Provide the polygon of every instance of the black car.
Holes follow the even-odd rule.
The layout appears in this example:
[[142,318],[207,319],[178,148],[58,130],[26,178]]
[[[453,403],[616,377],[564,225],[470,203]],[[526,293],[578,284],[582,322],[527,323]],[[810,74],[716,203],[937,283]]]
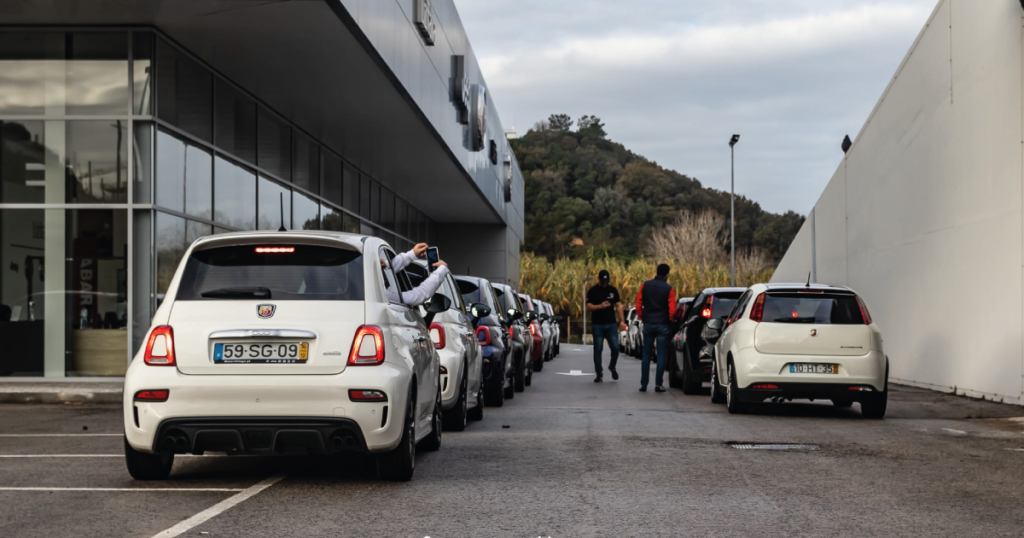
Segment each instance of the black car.
[[488,406],[500,407],[504,404],[504,400],[514,398],[513,378],[514,372],[511,353],[512,345],[505,324],[501,315],[501,307],[490,282],[484,278],[468,276],[454,276],[464,301],[468,304],[483,303],[492,310],[486,317],[474,319],[477,337],[482,349],[485,402]]
[[704,349],[707,345],[702,335],[705,325],[709,319],[718,318],[724,319],[728,317],[737,301],[747,288],[706,288],[691,303],[682,318],[682,324],[673,340],[673,348],[668,357],[667,370],[670,388],[682,388],[684,394],[694,394],[700,391],[702,383],[711,381],[711,369],[713,361],[713,348]]
[[500,284],[493,287],[504,315],[504,319],[512,340],[512,350],[514,373],[514,387],[517,392],[522,392],[526,386],[531,386],[533,373],[532,362],[532,337],[525,319],[526,315],[526,309],[522,304],[517,293],[508,284]]

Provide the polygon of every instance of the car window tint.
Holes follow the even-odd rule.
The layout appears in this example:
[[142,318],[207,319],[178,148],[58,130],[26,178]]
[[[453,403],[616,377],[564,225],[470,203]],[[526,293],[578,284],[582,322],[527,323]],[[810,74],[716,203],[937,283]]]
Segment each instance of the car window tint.
[[392,268],[393,254],[387,249],[382,247],[379,252],[382,268],[382,275],[384,280],[386,292],[392,292],[387,294],[392,303],[401,297],[397,294],[401,289],[396,276]]
[[466,280],[456,279],[457,285],[464,301],[468,305],[482,302],[480,296],[480,288],[476,283]]
[[457,288],[450,274],[446,276],[443,282],[445,296],[452,300],[452,306],[451,308],[459,311],[465,313],[466,309],[461,294],[456,291]]
[[714,299],[712,307],[712,318],[727,318],[736,304],[741,294],[738,292],[722,292],[713,295]]
[[749,290],[742,295],[729,315],[729,319],[730,323],[735,322],[742,314],[745,309],[748,302],[749,302],[750,298],[752,292]]
[[788,292],[766,293],[762,322],[827,324],[840,325],[863,324],[864,320],[855,296],[851,294],[835,294]]

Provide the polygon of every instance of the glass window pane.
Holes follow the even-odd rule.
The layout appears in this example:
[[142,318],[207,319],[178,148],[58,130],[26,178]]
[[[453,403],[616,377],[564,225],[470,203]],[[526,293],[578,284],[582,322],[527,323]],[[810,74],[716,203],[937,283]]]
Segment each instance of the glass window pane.
[[211,188],[212,156],[206,150],[188,143],[160,129],[157,136],[157,157],[156,198],[154,203],[162,207],[195,215],[200,217],[209,218],[211,214]]
[[256,202],[256,174],[236,164],[218,156],[215,160],[215,221],[230,226],[245,230],[255,230]]
[[161,303],[180,261],[189,244],[186,241],[186,219],[157,211],[156,226],[157,281],[156,291],[157,295],[157,307]]
[[370,219],[375,223],[380,223],[380,208],[381,188],[379,184],[375,182],[371,182],[370,211]]
[[[0,212],[0,264],[4,269],[0,274],[0,333],[11,348],[0,354],[0,375],[31,376],[41,376],[44,372],[44,351],[45,287],[44,274],[46,254],[45,232],[46,214],[42,209],[22,210],[6,209]],[[57,233],[57,251],[50,254],[63,255],[62,233]]]
[[[44,123],[39,121],[0,122],[0,200],[4,203],[45,203],[46,167],[47,155],[44,136]],[[58,161],[56,168],[60,168]]]
[[152,203],[153,171],[153,135],[154,127],[151,122],[136,122],[134,126],[134,178],[135,182],[134,189],[135,203]]
[[382,227],[395,232],[395,197],[391,192],[385,189],[382,189],[381,196],[380,222]]
[[343,201],[344,203],[344,208],[355,214],[360,214],[359,181],[359,173],[349,164],[345,162],[344,169],[343,185],[344,193]]
[[371,219],[371,181],[369,177],[365,175],[360,175],[360,206],[359,215],[366,219]]
[[200,238],[212,235],[212,227],[211,225],[195,221],[188,220],[186,223],[186,232],[185,241],[187,245],[190,245]]
[[150,210],[137,210],[134,214],[134,231],[133,236],[134,246],[133,257],[134,261],[133,272],[131,277],[134,294],[133,298],[132,345],[133,354],[138,351],[143,344],[147,332],[151,324],[152,316],[156,309],[155,292],[155,283],[152,278],[154,265],[152,236],[154,212]]
[[[65,148],[67,177],[69,184],[66,193],[66,202],[71,203],[127,203],[127,122],[122,120],[114,121],[70,121],[65,123],[66,143]],[[48,146],[55,147],[60,141],[51,136],[48,141]],[[61,122],[47,122],[47,134],[50,134],[51,126]]]
[[400,199],[396,199],[395,216],[395,225],[394,229],[399,235],[408,236],[408,208],[406,203]]
[[294,184],[315,194],[319,194],[320,165],[319,148],[316,144],[302,134],[295,133],[294,171],[293,180]]
[[326,204],[321,204],[320,208],[321,222],[321,229],[331,231],[345,231],[343,213]]
[[361,233],[361,221],[357,218],[353,216],[346,213],[344,216],[344,223],[345,231],[349,233]]
[[206,141],[211,141],[213,117],[213,76],[209,71],[176,50],[162,39],[157,39],[157,99],[158,117],[183,130]]
[[153,42],[154,38],[153,34],[149,32],[133,32],[133,71],[134,115],[152,115],[153,77],[152,66],[153,50],[154,46]]
[[321,150],[323,167],[322,180],[321,179],[322,189],[321,194],[325,199],[338,206],[342,206],[342,169],[343,167],[341,159],[329,152]]
[[217,80],[216,85],[216,102],[215,106],[216,138],[215,144],[219,148],[237,157],[250,163],[256,164],[256,105],[254,101],[246,97],[227,83]]
[[259,142],[258,147],[258,163],[259,167],[285,180],[291,180],[291,129],[275,117],[268,111],[261,108],[258,115],[259,120],[258,131]]
[[186,151],[185,200],[185,212],[194,216],[207,219],[212,219],[212,183],[213,163],[212,156],[208,151],[189,144]]
[[261,176],[259,180],[258,197],[258,230],[277,230],[283,226],[287,229],[291,229],[291,190],[271,180]]
[[293,228],[304,230],[320,230],[319,209],[319,204],[314,200],[306,195],[296,192],[293,194]]

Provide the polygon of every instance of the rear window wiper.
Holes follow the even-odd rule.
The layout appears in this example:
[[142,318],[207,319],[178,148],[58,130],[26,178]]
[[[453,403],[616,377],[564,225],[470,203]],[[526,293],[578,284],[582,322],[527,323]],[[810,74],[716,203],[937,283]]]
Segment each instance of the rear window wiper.
[[200,295],[205,298],[252,298],[267,299],[271,298],[271,289],[264,287],[235,287],[231,288],[222,288],[205,291]]

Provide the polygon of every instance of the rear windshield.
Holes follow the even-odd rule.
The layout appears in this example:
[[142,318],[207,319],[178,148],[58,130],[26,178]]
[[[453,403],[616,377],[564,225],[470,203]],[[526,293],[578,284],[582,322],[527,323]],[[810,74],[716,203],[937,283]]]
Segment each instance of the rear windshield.
[[177,294],[177,300],[210,300],[245,299],[360,301],[364,300],[364,273],[361,253],[348,249],[309,245],[297,245],[272,249],[255,245],[238,245],[194,251],[188,259]]
[[770,293],[766,295],[764,305],[763,322],[826,324],[841,325],[863,324],[864,320],[855,296],[850,294],[796,293]]
[[470,305],[477,303],[482,303],[479,286],[472,282],[461,280],[456,281],[465,304]]
[[742,293],[733,293],[725,292],[713,295],[712,318],[725,318],[729,316]]

